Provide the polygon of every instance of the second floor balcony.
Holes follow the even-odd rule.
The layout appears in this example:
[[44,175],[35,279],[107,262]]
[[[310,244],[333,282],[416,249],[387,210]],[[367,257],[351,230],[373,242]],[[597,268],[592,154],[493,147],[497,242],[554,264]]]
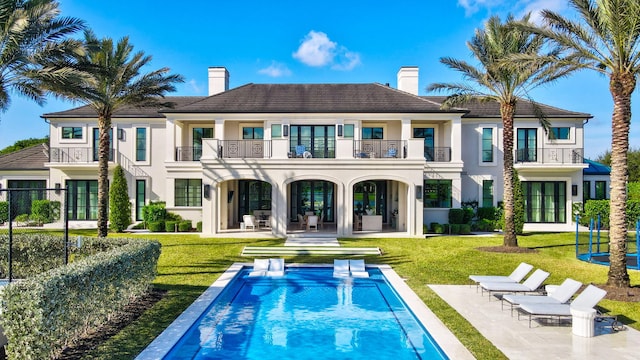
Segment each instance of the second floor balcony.
[[[98,161],[98,150],[90,147],[54,147],[49,149],[49,162],[53,163],[76,164],[84,164],[96,162]],[[113,161],[114,157],[114,149],[109,149],[109,161]]]
[[527,148],[525,149],[516,149],[515,154],[514,163],[519,164],[547,164],[551,165],[556,164],[581,164],[584,162],[583,155],[583,148]]

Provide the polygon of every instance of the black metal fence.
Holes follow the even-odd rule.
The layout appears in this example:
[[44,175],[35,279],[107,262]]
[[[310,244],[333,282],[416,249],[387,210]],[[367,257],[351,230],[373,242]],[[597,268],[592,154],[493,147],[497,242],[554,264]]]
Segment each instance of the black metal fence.
[[6,258],[7,264],[0,265],[6,268],[8,281],[13,281],[13,262],[14,242],[17,237],[32,233],[40,233],[50,231],[63,231],[64,253],[51,255],[64,257],[64,264],[68,263],[69,254],[68,243],[68,189],[64,188],[9,188],[0,190],[0,235],[5,241],[0,241],[0,245],[6,243],[5,248],[0,248],[0,252],[6,252],[6,257],[0,254],[0,259]]

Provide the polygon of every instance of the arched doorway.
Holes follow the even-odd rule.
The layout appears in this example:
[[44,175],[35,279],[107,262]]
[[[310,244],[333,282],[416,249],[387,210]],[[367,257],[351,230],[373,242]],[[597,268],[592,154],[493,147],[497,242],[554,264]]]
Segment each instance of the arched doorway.
[[335,201],[336,197],[335,190],[335,184],[331,182],[322,180],[302,180],[290,183],[289,217],[293,223],[298,221],[297,214],[304,215],[310,211],[317,215],[321,215],[324,222],[335,222]]

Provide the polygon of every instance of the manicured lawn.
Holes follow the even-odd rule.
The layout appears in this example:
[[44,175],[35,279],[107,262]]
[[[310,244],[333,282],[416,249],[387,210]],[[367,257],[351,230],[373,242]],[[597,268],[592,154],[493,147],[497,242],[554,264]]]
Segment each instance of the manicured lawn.
[[[478,247],[502,245],[501,236],[485,237],[438,237],[422,239],[341,239],[342,246],[380,246],[385,255],[365,257],[368,263],[389,264],[411,287],[478,359],[496,359],[505,358],[503,354],[489,343],[468,323],[425,285],[430,284],[468,284],[467,279],[468,274],[509,274],[522,260],[552,273],[547,283],[560,283],[568,276],[584,283],[605,283],[608,267],[586,263],[575,259],[574,233],[557,234],[533,234],[519,237],[520,246],[539,249],[537,253],[490,253],[477,250]],[[210,285],[234,262],[249,262],[253,260],[239,256],[244,245],[258,246],[282,245],[282,241],[274,240],[200,238],[196,235],[178,235],[154,235],[163,245],[155,286],[169,291],[164,298],[132,324],[94,351],[88,354],[85,358],[116,359],[131,359],[143,349]],[[604,300],[599,304],[618,315],[631,327],[640,329],[640,303],[626,303]],[[300,256],[286,258],[286,262],[317,263],[332,263],[333,257],[319,257]],[[632,285],[640,285],[640,271],[630,270]],[[147,234],[138,236],[151,237]]]

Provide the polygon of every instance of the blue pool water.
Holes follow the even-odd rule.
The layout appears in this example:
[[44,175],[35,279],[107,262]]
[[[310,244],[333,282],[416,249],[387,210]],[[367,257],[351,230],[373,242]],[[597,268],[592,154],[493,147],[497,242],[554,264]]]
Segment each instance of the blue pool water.
[[331,268],[288,268],[285,277],[276,278],[264,277],[247,277],[248,270],[241,271],[200,318],[177,343],[165,359],[344,359],[445,359],[446,356],[401,300],[378,269],[369,270],[370,278],[333,278]]

